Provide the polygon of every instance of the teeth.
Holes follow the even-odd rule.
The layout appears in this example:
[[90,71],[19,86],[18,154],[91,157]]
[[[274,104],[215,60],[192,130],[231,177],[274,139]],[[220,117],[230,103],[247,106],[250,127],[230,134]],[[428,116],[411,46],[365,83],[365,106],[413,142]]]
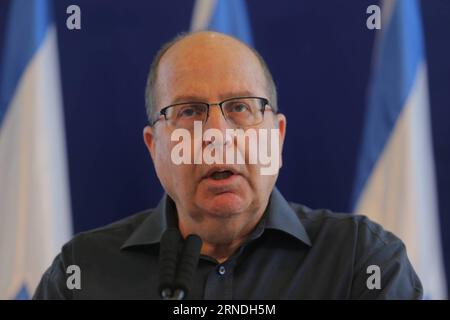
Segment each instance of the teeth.
[[233,174],[231,171],[226,170],[224,171],[218,171],[214,172],[211,176],[212,179],[217,180],[225,179],[229,177]]

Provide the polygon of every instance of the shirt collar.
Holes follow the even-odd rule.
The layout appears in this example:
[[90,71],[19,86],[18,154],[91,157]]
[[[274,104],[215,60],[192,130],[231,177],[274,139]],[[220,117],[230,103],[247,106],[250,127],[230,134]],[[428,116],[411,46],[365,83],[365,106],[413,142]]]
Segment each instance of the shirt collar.
[[313,245],[312,244],[308,235],[296,212],[294,211],[276,187],[272,191],[267,209],[266,208],[267,218],[265,225],[265,229],[273,229],[281,231],[286,233],[294,237],[303,242],[309,246]]
[[125,242],[120,249],[137,246],[154,244],[159,243],[165,230],[169,227],[177,227],[177,222],[176,207],[172,199],[166,194],[164,194],[157,207],[150,213]]
[[[165,230],[169,227],[177,227],[178,222],[175,203],[166,193],[160,201],[157,207],[153,211],[129,237],[122,246],[121,249],[137,246],[154,244],[159,243]],[[296,213],[280,193],[277,188],[273,188],[265,214],[264,229],[272,229],[281,231],[286,233],[301,241],[311,247],[311,241],[304,227]]]

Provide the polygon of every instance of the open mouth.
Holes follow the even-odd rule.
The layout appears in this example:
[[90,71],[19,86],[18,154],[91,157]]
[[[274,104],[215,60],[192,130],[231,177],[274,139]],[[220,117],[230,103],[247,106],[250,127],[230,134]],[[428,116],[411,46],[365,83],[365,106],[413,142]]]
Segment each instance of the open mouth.
[[213,179],[214,180],[221,180],[226,179],[230,177],[234,174],[232,171],[228,170],[225,170],[221,171],[216,171],[212,173],[209,177]]

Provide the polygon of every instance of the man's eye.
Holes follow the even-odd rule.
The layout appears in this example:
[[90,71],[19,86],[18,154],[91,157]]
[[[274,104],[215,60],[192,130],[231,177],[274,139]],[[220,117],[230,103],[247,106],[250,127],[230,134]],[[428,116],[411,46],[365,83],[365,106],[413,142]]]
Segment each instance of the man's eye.
[[178,114],[179,117],[181,117],[185,118],[192,117],[200,113],[201,112],[197,109],[199,108],[191,107],[184,107]]
[[245,112],[249,110],[249,108],[246,104],[242,103],[237,103],[231,106],[230,110],[232,112],[240,113]]

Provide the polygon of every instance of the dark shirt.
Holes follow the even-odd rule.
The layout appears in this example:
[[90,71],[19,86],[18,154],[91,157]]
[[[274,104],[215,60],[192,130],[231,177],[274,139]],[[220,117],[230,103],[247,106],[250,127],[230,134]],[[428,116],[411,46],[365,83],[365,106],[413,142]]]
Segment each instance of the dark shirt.
[[[422,295],[422,286],[407,257],[404,244],[394,235],[363,216],[333,213],[327,210],[312,210],[302,205],[287,202],[278,191],[274,188],[267,208],[260,221],[245,243],[225,262],[219,263],[213,258],[201,255],[187,299],[420,299]],[[167,227],[178,225],[175,205],[168,196],[164,196],[157,208],[136,214],[106,227],[78,234],[64,246],[49,269],[44,273],[33,299],[160,299],[157,289],[159,268],[158,263],[160,239]],[[81,273],[81,289],[68,289],[66,283],[71,272],[65,273],[69,265],[79,265]],[[380,267],[380,288],[374,287],[376,274],[373,265]]]

